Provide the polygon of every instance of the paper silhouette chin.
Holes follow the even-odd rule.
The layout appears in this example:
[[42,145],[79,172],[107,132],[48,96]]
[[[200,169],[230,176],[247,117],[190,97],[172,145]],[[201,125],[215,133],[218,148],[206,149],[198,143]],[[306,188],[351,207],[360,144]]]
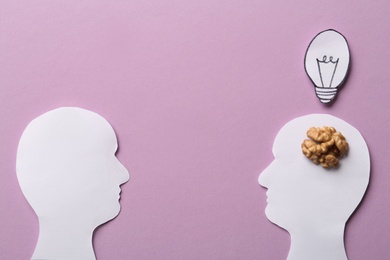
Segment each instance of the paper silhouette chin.
[[18,146],[16,168],[18,180],[23,193],[39,219],[39,238],[32,259],[95,259],[92,243],[93,232],[96,227],[116,217],[120,210],[119,200],[121,191],[120,186],[130,178],[128,172],[115,156],[117,148],[117,140],[114,131],[108,122],[98,114],[79,108],[68,108],[56,109],[48,112],[31,121],[23,133]]
[[[353,127],[344,121],[329,115],[314,114],[297,118],[289,122],[280,130],[275,139],[273,147],[274,161],[259,175],[259,183],[267,189],[268,204],[265,211],[267,217],[270,221],[288,231],[291,237],[291,244],[288,259],[293,260],[298,259],[302,260],[309,259],[347,259],[344,244],[344,232],[345,224],[362,199],[369,182],[370,166],[370,160],[368,148],[361,134]],[[325,169],[313,163],[302,154],[301,143],[306,138],[306,131],[312,126],[333,126],[346,137],[350,148],[347,156],[342,159],[338,169]]]

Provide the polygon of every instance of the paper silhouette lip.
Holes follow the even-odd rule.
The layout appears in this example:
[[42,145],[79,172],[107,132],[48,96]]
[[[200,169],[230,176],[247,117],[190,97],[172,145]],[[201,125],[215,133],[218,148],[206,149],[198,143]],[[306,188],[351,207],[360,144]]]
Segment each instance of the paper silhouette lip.
[[[281,128],[276,136],[272,149],[275,159],[259,174],[258,183],[266,189],[267,203],[265,213],[270,222],[288,231],[291,236],[291,245],[289,259],[321,259],[317,257],[308,258],[303,256],[309,252],[301,252],[299,245],[305,245],[308,249],[310,242],[303,238],[309,237],[318,242],[318,247],[333,247],[323,234],[328,234],[334,241],[338,241],[339,255],[345,255],[343,240],[344,226],[349,218],[359,205],[363,198],[369,183],[370,173],[370,156],[367,144],[359,131],[354,127],[343,120],[333,116],[324,114],[312,114],[296,118],[288,122]],[[311,126],[332,125],[345,136],[350,146],[350,150],[339,169],[325,169],[314,164],[303,155],[301,149],[301,143],[306,138],[306,132]],[[309,253],[318,255],[319,249],[312,248]],[[324,259],[340,259],[326,255]]]
[[[350,67],[350,51],[348,42],[345,36],[339,32],[333,29],[328,29],[318,33],[310,42],[306,50],[304,58],[304,67],[305,71],[315,88],[315,93],[318,99],[324,104],[331,103],[336,97],[339,91],[345,83],[349,73]],[[333,88],[333,91],[329,92],[328,93],[327,88]],[[329,52],[337,53],[337,55],[331,55]],[[324,56],[328,58],[329,60],[324,61]],[[314,53],[318,53],[318,55],[314,57]],[[341,56],[343,60],[339,60]],[[324,82],[326,78],[326,84]]]
[[[32,259],[74,258],[95,259],[92,244],[93,229],[116,217],[121,209],[120,202],[122,190],[121,186],[129,180],[129,172],[118,159],[115,155],[118,147],[117,138],[113,128],[106,119],[94,112],[76,107],[62,107],[47,112],[36,118],[29,123],[20,138],[16,161],[16,172],[21,190],[38,217],[40,228],[38,243]],[[86,247],[77,246],[76,242]]]

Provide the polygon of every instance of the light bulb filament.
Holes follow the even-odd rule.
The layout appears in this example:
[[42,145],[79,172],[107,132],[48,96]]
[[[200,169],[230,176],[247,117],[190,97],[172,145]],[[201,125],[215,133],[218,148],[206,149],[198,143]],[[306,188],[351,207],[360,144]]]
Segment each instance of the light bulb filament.
[[324,55],[322,61],[320,61],[317,57],[317,62],[318,70],[321,82],[323,88],[333,88],[332,84],[334,76],[336,72],[338,63],[339,62],[339,58],[338,57],[336,61],[333,61],[333,56],[330,56],[328,61],[326,55]]

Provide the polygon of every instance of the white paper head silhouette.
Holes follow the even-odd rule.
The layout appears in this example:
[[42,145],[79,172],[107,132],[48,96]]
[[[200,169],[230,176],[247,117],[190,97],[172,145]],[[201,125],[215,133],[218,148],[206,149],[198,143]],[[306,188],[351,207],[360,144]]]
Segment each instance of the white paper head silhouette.
[[[259,183],[268,189],[267,198],[266,216],[273,223],[287,230],[291,236],[291,246],[288,259],[346,259],[346,255],[343,242],[345,224],[360,202],[366,190],[369,181],[370,167],[369,151],[365,142],[359,131],[341,119],[329,115],[314,114],[294,119],[281,128],[275,139],[273,147],[274,161],[259,175]],[[348,155],[340,160],[340,167],[336,169],[325,169],[313,163],[302,154],[301,143],[307,138],[306,133],[310,127],[321,127],[323,126],[333,126],[346,137],[349,147]]]
[[95,259],[92,245],[92,235],[95,228],[115,217],[120,211],[119,199],[121,190],[120,185],[127,181],[129,177],[128,172],[115,156],[117,148],[117,140],[114,131],[108,122],[98,114],[83,109],[66,107],[53,110],[46,113],[31,121],[23,133],[18,147],[16,167],[18,180],[24,195],[38,216],[40,228],[38,243],[32,259]]

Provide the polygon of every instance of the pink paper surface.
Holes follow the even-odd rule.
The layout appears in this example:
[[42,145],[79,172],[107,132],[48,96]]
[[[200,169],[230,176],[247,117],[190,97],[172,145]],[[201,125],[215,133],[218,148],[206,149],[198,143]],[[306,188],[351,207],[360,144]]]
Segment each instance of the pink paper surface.
[[[0,0],[0,139],[0,259],[27,259],[32,255],[38,235],[37,218],[20,191],[15,172],[15,161],[17,145],[23,130],[32,119],[49,110],[63,106],[77,106],[99,113],[109,121],[117,133],[120,148],[117,156],[130,172],[130,181],[122,186],[121,213],[117,218],[97,230],[93,241],[98,259],[283,259],[287,256],[290,239],[288,233],[272,225],[265,216],[266,190],[257,183],[258,174],[272,161],[272,143],[279,129],[287,122],[295,117],[313,113],[328,113],[341,118],[356,127],[365,138],[370,149],[372,170],[369,188],[362,203],[348,223],[345,238],[347,253],[350,259],[386,259],[390,254],[390,216],[388,158],[389,136],[390,28],[390,1],[209,1],[48,1],[10,1]],[[313,87],[303,68],[305,50],[313,37],[319,32],[330,28],[336,29],[347,38],[351,52],[351,70],[345,85],[339,92],[336,102],[331,106],[322,105],[315,96]]]

